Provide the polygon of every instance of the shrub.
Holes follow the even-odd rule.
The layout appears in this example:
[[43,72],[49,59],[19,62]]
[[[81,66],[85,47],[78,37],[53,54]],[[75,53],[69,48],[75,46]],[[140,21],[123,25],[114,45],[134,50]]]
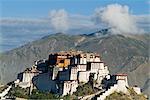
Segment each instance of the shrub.
[[121,92],[115,92],[106,97],[106,99],[104,100],[147,100],[145,96],[142,94],[137,94],[132,88],[128,88],[129,94],[130,95],[125,94]]
[[94,89],[92,87],[90,83],[87,83],[83,85],[77,87],[77,90],[74,94],[77,96],[82,96],[92,94],[94,93]]
[[11,96],[15,97],[26,98],[26,99],[29,98],[29,88],[24,89],[19,87],[12,87],[12,89],[10,91],[8,95]]
[[54,94],[49,92],[40,91],[35,89],[34,91],[33,89],[31,96],[30,94],[30,99],[58,99],[57,95]]

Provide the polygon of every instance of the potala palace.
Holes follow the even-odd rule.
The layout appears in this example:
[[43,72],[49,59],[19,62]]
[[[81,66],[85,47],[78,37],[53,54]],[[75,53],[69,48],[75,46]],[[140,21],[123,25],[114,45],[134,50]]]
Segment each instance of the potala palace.
[[[31,91],[36,88],[42,91],[48,91],[64,96],[68,94],[72,95],[73,93],[77,91],[77,87],[81,84],[84,84],[92,80],[94,81],[93,86],[94,87],[103,90],[101,94],[97,96],[97,100],[103,100],[109,95],[115,91],[119,92],[120,91],[124,93],[128,93],[127,88],[129,87],[128,84],[127,74],[123,73],[113,75],[109,74],[109,71],[107,66],[101,59],[100,55],[96,53],[88,53],[81,51],[70,51],[64,52],[66,51],[60,51],[62,52],[53,53],[49,54],[49,58],[47,60],[43,60],[35,61],[34,65],[32,67],[28,68],[23,72],[18,74],[17,80],[13,82],[16,84],[14,85],[24,88],[30,88]],[[140,94],[141,92],[140,88],[136,87],[133,88],[137,94]],[[87,97],[80,97],[78,98],[83,100],[94,96],[97,94],[94,94]]]

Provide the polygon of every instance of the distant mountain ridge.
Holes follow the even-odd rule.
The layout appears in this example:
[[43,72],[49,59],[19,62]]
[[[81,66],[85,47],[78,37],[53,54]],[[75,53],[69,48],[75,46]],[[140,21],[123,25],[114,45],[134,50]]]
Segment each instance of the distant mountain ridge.
[[98,36],[96,37],[100,36],[103,36],[111,34],[110,29],[112,28],[104,28],[106,29],[102,29],[89,34],[85,34],[83,35],[90,36]]
[[77,50],[81,50],[85,51],[96,52],[100,54],[104,62],[108,65],[109,69],[113,74],[118,73],[126,73],[130,76],[128,76],[130,84],[133,85],[135,84],[139,86],[145,90],[143,90],[146,94],[150,93],[149,88],[150,88],[149,83],[150,85],[149,72],[149,56],[148,52],[149,48],[149,41],[150,37],[148,34],[138,35],[130,35],[128,36],[124,35],[102,34],[100,36],[94,35],[72,35],[60,33],[56,33],[58,34],[54,34],[47,36],[44,37],[39,40],[34,41],[27,44],[18,48],[14,49],[4,53],[0,54],[0,82],[2,83],[6,83],[15,79],[18,73],[22,71],[26,68],[32,66],[35,60],[43,59],[47,59],[50,52],[55,52],[59,51],[72,50],[72,49]]

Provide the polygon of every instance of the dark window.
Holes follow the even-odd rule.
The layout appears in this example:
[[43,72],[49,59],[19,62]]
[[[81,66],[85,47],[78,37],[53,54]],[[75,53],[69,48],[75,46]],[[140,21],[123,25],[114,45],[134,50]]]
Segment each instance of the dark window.
[[87,71],[91,70],[91,63],[89,62],[87,62]]
[[60,63],[64,63],[64,60],[60,60]]

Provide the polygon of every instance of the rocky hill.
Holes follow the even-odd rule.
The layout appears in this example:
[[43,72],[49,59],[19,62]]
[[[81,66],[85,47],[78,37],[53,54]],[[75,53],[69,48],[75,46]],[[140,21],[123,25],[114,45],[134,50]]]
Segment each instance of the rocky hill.
[[0,82],[2,83],[6,83],[14,80],[19,72],[23,71],[25,68],[29,67],[33,64],[35,60],[43,59],[47,59],[49,54],[49,53],[54,52],[65,50],[72,50],[70,49],[89,51],[96,52],[100,54],[103,60],[108,66],[111,73],[120,73],[120,72],[128,74],[129,84],[132,85],[136,84],[137,85],[141,87],[146,94],[150,93],[150,89],[149,66],[150,68],[149,61],[149,55],[148,50],[150,37],[148,34],[140,35],[130,35],[126,36],[122,35],[113,35],[109,34],[109,35],[105,34],[101,35],[85,35],[87,34],[81,35],[71,35],[67,34],[57,33],[58,34],[54,34],[47,36],[44,37],[39,40],[34,41],[29,43],[25,45],[7,52],[3,53],[0,54]]

